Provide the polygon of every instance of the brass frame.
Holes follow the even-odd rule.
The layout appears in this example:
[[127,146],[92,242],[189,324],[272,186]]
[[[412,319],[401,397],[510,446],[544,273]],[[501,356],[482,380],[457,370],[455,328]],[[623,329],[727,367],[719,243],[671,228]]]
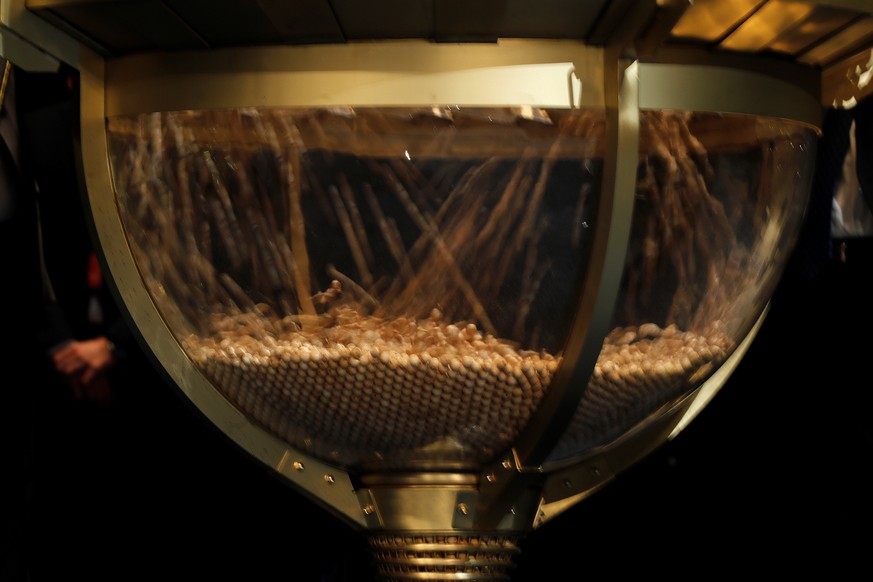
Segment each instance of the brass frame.
[[[632,213],[640,109],[676,108],[772,115],[787,101],[797,104],[786,113],[798,121],[817,127],[820,110],[814,97],[789,83],[753,72],[714,70],[701,65],[671,65],[629,62],[611,53],[576,42],[507,41],[491,45],[433,45],[419,40],[358,45],[251,49],[239,54],[142,55],[105,62],[98,58],[82,60],[82,121],[86,174],[93,216],[110,271],[138,329],[172,379],[205,415],[243,448],[354,525],[369,529],[423,527],[429,530],[481,528],[518,531],[545,521],[602,486],[616,474],[674,434],[693,410],[693,396],[619,443],[570,466],[542,467],[549,448],[562,434],[595,363],[617,295],[625,252]],[[612,113],[601,214],[609,223],[595,240],[589,278],[563,367],[547,392],[550,404],[544,404],[510,453],[474,479],[457,473],[409,475],[400,484],[386,476],[367,476],[363,486],[356,489],[353,475],[292,449],[249,422],[196,371],[165,326],[141,284],[122,231],[109,178],[104,121],[107,116],[159,110],[250,105],[278,106],[385,105],[430,105],[434,103],[481,105],[602,106]],[[727,379],[727,375],[715,377],[699,390],[710,398]],[[729,88],[740,83],[757,99],[731,99]],[[701,87],[713,88],[705,92],[674,92],[677,86]],[[541,499],[530,499],[529,484],[545,491]],[[612,90],[599,80],[615,74]],[[566,79],[576,76],[571,90]]]

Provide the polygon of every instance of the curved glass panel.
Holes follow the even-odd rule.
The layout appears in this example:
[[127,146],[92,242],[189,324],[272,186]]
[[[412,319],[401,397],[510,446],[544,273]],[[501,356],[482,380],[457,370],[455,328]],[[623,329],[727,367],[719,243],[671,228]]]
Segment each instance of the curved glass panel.
[[641,425],[700,386],[718,368],[748,334],[772,295],[800,228],[810,190],[816,134],[806,126],[782,120],[749,116],[656,111],[641,112],[639,169],[631,234],[621,290],[612,320],[613,326],[605,339],[592,376],[572,422],[549,459],[554,462],[585,455]]
[[541,400],[559,363],[578,299],[580,270],[586,263],[601,180],[603,111],[441,107],[431,108],[240,109],[146,114],[108,119],[110,165],[122,221],[142,279],[171,332],[204,377],[253,422],[302,451],[343,467],[367,469],[476,469],[512,444]]

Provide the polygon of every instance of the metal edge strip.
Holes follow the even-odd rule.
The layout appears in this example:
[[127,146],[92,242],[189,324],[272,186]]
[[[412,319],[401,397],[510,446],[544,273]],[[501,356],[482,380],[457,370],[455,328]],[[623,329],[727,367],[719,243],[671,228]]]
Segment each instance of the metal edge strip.
[[[607,107],[607,122],[603,179],[594,242],[579,306],[564,353],[563,363],[550,385],[547,395],[515,449],[516,458],[522,467],[538,466],[545,460],[570,420],[587,385],[611,322],[623,274],[633,212],[639,154],[638,63],[634,61],[621,72],[619,68],[614,74],[622,79],[616,93],[616,102]],[[556,422],[555,416],[562,408],[565,412],[559,416],[566,422]]]
[[710,65],[639,63],[640,109],[662,110],[667,109],[719,113],[726,114],[731,113],[753,115],[793,120],[820,130],[823,116],[823,109],[816,96],[789,82],[757,72]]
[[492,525],[531,479],[543,473],[542,465],[572,420],[602,347],[602,342],[609,328],[623,273],[633,211],[639,153],[639,121],[637,64],[616,57],[604,62],[604,91],[607,97],[604,165],[601,192],[591,254],[580,289],[581,301],[577,308],[562,362],[542,401],[510,452],[486,470],[480,485],[481,497],[477,515],[481,525]]
[[667,439],[673,440],[688,425],[722,388],[744,357],[758,333],[768,313],[770,308],[768,303],[750,331],[722,365],[700,386],[692,393],[690,404]]
[[[421,41],[385,41],[336,45],[280,46],[165,54],[144,54],[107,60],[107,117],[149,112],[247,107],[411,106],[417,105],[504,106],[526,105],[561,108],[602,106],[600,62],[602,49],[571,41],[518,41],[489,44],[438,44]],[[582,71],[586,78],[577,78]]]

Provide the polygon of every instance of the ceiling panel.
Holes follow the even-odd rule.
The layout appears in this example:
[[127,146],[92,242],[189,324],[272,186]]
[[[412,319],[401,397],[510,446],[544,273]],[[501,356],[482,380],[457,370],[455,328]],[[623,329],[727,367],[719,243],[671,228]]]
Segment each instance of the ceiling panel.
[[722,42],[719,47],[727,50],[757,53],[765,50],[777,39],[787,31],[810,16],[816,8],[812,4],[773,1],[762,6],[741,23]]
[[338,43],[344,40],[341,30],[328,0],[296,0],[292,2],[285,0],[259,0],[259,4],[266,15],[273,23],[275,27],[287,42],[292,44],[309,43]]
[[783,53],[794,56],[798,56],[812,47],[833,35],[848,24],[856,17],[855,13],[824,7],[814,11],[803,20],[798,22],[784,34],[773,41],[768,48],[773,51]]
[[432,38],[434,27],[433,17],[434,11],[432,0],[378,0],[365,2],[360,0],[332,0],[332,4],[339,25],[347,41],[375,39]]
[[192,49],[271,44],[336,43],[384,39],[426,39],[438,42],[494,42],[501,38],[576,39],[595,45],[605,45],[622,33],[625,22],[652,22],[636,41],[647,57],[656,53],[659,46],[707,51],[711,54],[779,55],[808,67],[823,68],[873,46],[871,19],[873,1],[863,0],[657,0],[408,0],[50,0],[25,0],[28,9],[64,28],[108,56],[120,56],[140,51]]

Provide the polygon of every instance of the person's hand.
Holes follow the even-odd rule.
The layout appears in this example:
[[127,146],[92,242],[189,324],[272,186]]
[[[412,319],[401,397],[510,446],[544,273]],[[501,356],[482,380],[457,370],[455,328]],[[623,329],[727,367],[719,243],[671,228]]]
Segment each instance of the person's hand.
[[107,370],[113,362],[112,345],[106,337],[99,337],[94,339],[70,342],[55,352],[52,357],[56,369],[64,376],[78,376],[82,382],[87,384],[98,374]]
[[99,404],[105,404],[111,401],[111,387],[105,373],[114,363],[114,357],[112,351],[112,345],[106,337],[99,337],[94,339],[70,342],[52,354],[52,360],[56,369],[66,380],[73,392],[74,397],[81,400],[86,399]]

